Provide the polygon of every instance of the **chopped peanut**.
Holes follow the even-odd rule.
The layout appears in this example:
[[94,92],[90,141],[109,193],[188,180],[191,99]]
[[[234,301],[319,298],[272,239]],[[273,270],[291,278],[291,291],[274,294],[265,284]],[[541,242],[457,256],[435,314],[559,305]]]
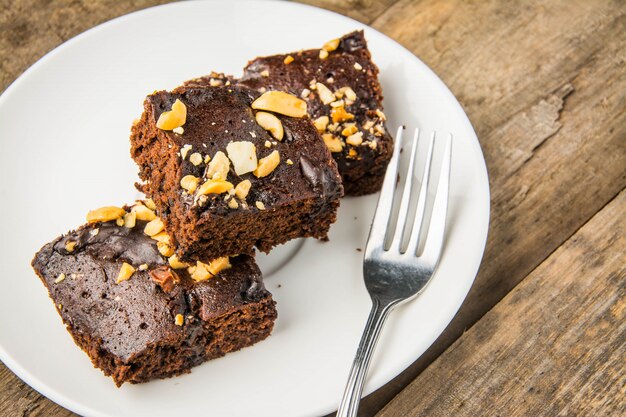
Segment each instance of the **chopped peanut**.
[[328,134],[323,134],[322,137],[326,145],[332,153],[342,152],[343,148],[343,144],[340,139],[334,136],[333,134],[327,133]]
[[118,284],[123,281],[130,279],[133,274],[134,274],[135,270],[135,268],[131,265],[125,262],[124,262],[121,267],[116,280],[116,284]]
[[317,83],[316,85],[317,89],[320,99],[323,103],[327,105],[336,100],[334,93],[332,93],[330,89],[323,84],[321,83]]
[[131,208],[131,212],[134,212],[136,216],[136,220],[145,221],[150,221],[156,218],[156,215],[154,211],[140,203],[138,203]]
[[235,188],[235,195],[239,198],[243,200],[246,198],[251,187],[251,181],[249,180],[242,180]]
[[144,233],[149,236],[154,236],[164,230],[164,224],[161,218],[157,217],[156,218],[147,223],[144,229]]
[[347,112],[343,106],[339,106],[341,107],[336,107],[331,110],[331,117],[333,121],[337,123],[340,122],[348,121],[353,120],[355,116],[351,113]]
[[172,130],[176,128],[184,125],[186,121],[187,111],[186,106],[177,98],[172,106],[172,110],[164,112],[160,115],[156,125],[157,128],[164,130]]
[[264,129],[270,132],[275,139],[281,141],[284,135],[284,132],[282,122],[274,115],[270,113],[260,111],[256,113],[256,120],[259,125]]
[[89,223],[104,222],[115,220],[122,217],[126,213],[124,209],[118,207],[112,206],[106,206],[95,210],[89,211],[87,215],[87,220]]
[[230,161],[226,155],[222,151],[218,151],[214,156],[210,162],[206,171],[205,175],[207,179],[222,180],[226,180],[229,171],[230,165]]
[[261,178],[266,176],[273,172],[275,168],[279,165],[280,161],[280,156],[278,151],[275,150],[267,156],[260,159],[257,168],[252,172],[256,177]]
[[263,94],[252,103],[251,108],[258,110],[264,110],[286,115],[292,117],[304,117],[307,113],[307,106],[306,102],[290,94],[279,91],[269,91]]
[[233,189],[233,184],[227,181],[221,180],[208,180],[198,188],[197,194],[202,195],[215,194],[219,194],[224,192],[228,192],[232,187]]
[[227,145],[226,149],[236,174],[239,175],[245,174],[251,172],[256,169],[257,163],[256,147],[252,142],[246,141],[238,141],[236,142],[231,142]]
[[319,133],[323,133],[326,129],[329,123],[329,117],[327,116],[322,116],[318,118],[313,122],[313,123]]
[[193,194],[197,188],[200,179],[192,175],[186,175],[181,179],[180,184],[182,188],[186,190],[189,194]]
[[347,143],[353,146],[357,146],[361,144],[363,140],[362,135],[363,137],[363,132],[358,132],[356,133],[351,135],[346,138],[346,143]]

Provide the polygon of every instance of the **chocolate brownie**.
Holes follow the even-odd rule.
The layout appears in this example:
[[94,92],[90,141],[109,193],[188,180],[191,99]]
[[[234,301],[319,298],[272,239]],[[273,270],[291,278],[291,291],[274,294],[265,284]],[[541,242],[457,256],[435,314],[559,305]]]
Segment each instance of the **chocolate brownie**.
[[326,238],[330,224],[334,222],[343,189],[335,161],[306,114],[306,102],[287,93],[275,92],[263,94],[243,86],[208,86],[203,88],[181,87],[171,92],[159,91],[147,97],[141,119],[133,126],[131,136],[131,155],[140,167],[140,176],[144,181],[140,188],[155,201],[158,214],[164,219],[167,229],[172,232],[180,259],[192,259],[200,254],[207,259],[228,255],[251,253],[255,246],[266,253],[274,246],[299,237]]
[[[382,90],[377,77],[379,70],[373,62],[362,31],[356,31],[324,44],[323,48],[257,58],[249,62],[244,71],[243,77],[236,82],[261,91],[272,90],[285,91],[303,98],[307,101],[309,115],[314,121],[337,162],[346,195],[362,195],[377,192],[381,188],[387,164],[392,154],[393,140],[386,128],[382,102]],[[216,76],[195,80],[195,85],[200,85],[202,81],[221,80]]]
[[183,264],[172,255],[164,232],[152,233],[159,229],[158,220],[147,222],[155,214],[138,204],[133,211],[110,207],[89,213],[91,222],[45,245],[36,255],[32,263],[34,269],[41,279],[76,344],[86,352],[95,366],[99,368],[119,386],[125,382],[138,383],[188,372],[193,366],[253,344],[267,337],[272,330],[276,315],[275,304],[262,282],[262,276],[252,257],[243,255],[207,263],[197,262],[192,265]]

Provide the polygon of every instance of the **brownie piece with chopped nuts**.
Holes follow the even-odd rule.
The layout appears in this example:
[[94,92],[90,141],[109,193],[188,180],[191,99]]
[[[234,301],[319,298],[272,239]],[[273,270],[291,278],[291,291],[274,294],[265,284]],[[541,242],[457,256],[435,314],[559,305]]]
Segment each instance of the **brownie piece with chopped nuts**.
[[334,222],[343,188],[336,164],[317,131],[306,114],[306,102],[285,93],[262,95],[253,89],[232,85],[198,88],[183,86],[171,92],[159,91],[147,97],[141,118],[131,129],[131,155],[140,167],[140,178],[146,182],[139,187],[154,200],[158,213],[173,236],[178,255],[183,259],[193,259],[200,254],[207,259],[228,255],[252,253],[254,247],[266,252],[276,245],[301,237],[326,238],[330,224]]
[[[328,43],[322,48],[257,58],[249,62],[239,83],[261,91],[272,90],[286,91],[303,98],[307,101],[309,114],[315,123],[337,162],[347,195],[363,195],[378,191],[382,185],[385,170],[392,153],[393,140],[386,128],[382,102],[382,90],[377,77],[379,72],[377,66],[372,62],[363,31],[356,31]],[[210,81],[233,80],[220,74],[195,80],[195,85]]]
[[125,382],[139,383],[189,372],[192,367],[263,340],[270,334],[277,314],[272,296],[264,287],[261,274],[252,257],[243,255],[206,264],[199,262],[189,266],[163,255],[162,236],[153,238],[143,232],[149,222],[137,219],[145,210],[130,214],[121,208],[108,207],[106,216],[91,216],[93,221],[45,245],[35,256],[32,265],[42,281],[76,344],[86,352],[95,366],[99,368],[119,386]]

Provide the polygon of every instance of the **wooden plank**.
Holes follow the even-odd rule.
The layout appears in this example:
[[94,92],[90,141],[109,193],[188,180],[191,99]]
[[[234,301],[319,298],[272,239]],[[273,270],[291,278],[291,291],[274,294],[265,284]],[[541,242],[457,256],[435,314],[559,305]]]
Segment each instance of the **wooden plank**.
[[[370,23],[398,0],[312,0],[295,0],[298,2],[315,6],[330,10],[352,18],[366,24]],[[331,30],[321,21],[320,26],[327,30]],[[342,35],[337,33],[337,36]]]
[[75,416],[77,415],[54,403],[33,390],[13,374],[13,373],[0,362],[0,408],[2,416],[11,417],[66,417]]
[[55,2],[31,0],[12,1],[8,0],[0,0],[0,61],[0,91],[4,91],[12,81],[36,61],[48,52],[67,40],[92,27],[121,15],[155,5],[168,2],[164,0],[137,0],[131,1],[102,0],[71,2]]
[[608,205],[552,255],[417,378],[380,413],[379,417],[404,416],[466,416],[489,415],[518,416],[540,415],[561,416],[613,416],[626,415],[626,228],[626,190]]
[[[585,5],[547,1],[521,7],[515,2],[457,2],[432,0],[419,2],[401,1],[373,23],[374,27],[400,40],[420,57],[424,57],[461,100],[478,133],[491,176],[492,206],[490,233],[484,258],[476,281],[466,301],[449,327],[422,357],[383,388],[363,400],[361,416],[372,416],[379,410],[539,264],[621,190],[626,184],[626,53],[626,7],[621,3],[597,2],[591,11]],[[536,26],[540,24],[552,29],[554,35],[548,36]],[[551,71],[543,70],[549,60]],[[433,24],[438,30],[423,28]]]

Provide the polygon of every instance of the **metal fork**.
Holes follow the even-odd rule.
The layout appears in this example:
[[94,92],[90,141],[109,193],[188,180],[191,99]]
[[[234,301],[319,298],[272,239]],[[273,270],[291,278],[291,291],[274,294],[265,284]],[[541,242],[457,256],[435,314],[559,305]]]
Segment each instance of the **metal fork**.
[[[399,165],[399,157],[402,144],[403,127],[399,127],[396,138],[394,152],[387,169],[365,251],[363,268],[365,284],[372,300],[372,308],[351,369],[345,391],[337,413],[337,417],[352,417],[356,416],[369,363],[384,322],[394,307],[418,294],[430,280],[440,258],[443,244],[448,201],[452,138],[450,134],[447,138],[437,187],[428,228],[422,252],[418,255],[421,231],[425,221],[427,193],[435,138],[434,131],[430,140],[413,222],[411,223],[409,207],[413,197],[412,192],[416,154],[420,130],[415,131],[405,185],[402,194],[396,223],[392,224],[392,212]],[[391,243],[387,249],[385,242],[390,239]]]

